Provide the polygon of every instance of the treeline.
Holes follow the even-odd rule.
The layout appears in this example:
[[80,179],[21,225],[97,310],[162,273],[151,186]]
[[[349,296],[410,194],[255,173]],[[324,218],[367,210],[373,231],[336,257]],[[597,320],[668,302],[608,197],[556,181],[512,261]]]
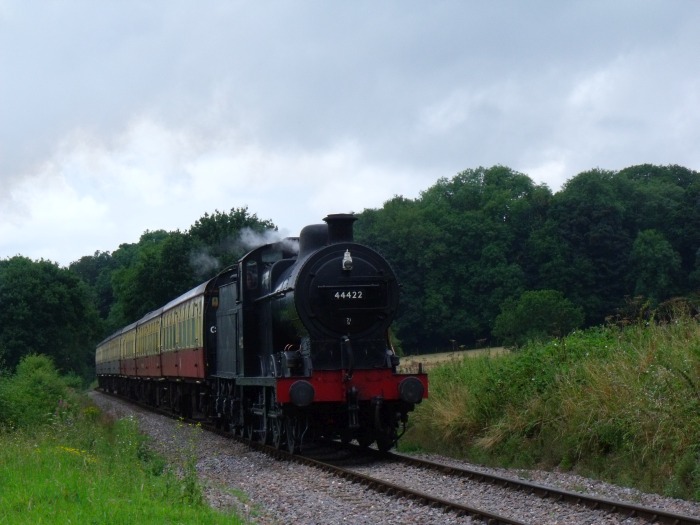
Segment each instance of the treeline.
[[[616,172],[596,169],[576,175],[555,195],[546,185],[537,185],[526,175],[501,166],[466,170],[450,179],[441,179],[415,199],[396,196],[379,209],[364,210],[356,224],[356,239],[378,249],[392,264],[402,283],[401,312],[393,328],[406,353],[422,353],[464,346],[521,342],[523,338],[564,335],[574,328],[598,324],[615,315],[633,298],[652,307],[678,295],[692,298],[700,288],[700,173],[678,166],[639,165]],[[94,344],[106,335],[162,305],[231,264],[252,247],[273,239],[257,238],[277,229],[271,221],[260,219],[243,207],[205,215],[186,232],[146,231],[137,244],[122,244],[117,250],[83,257],[64,269],[49,261],[34,262],[20,256],[0,261],[0,357],[7,368],[13,368],[26,353],[53,355],[57,368],[89,377],[92,373]]]
[[120,245],[114,252],[97,252],[93,255],[83,257],[63,269],[51,261],[35,261],[19,256],[0,261],[0,369],[14,370],[24,355],[42,354],[52,357],[56,367],[64,373],[75,373],[86,379],[94,378],[94,349],[97,342],[117,329],[134,321],[216,274],[220,270],[233,263],[251,248],[266,241],[263,237],[276,229],[272,222],[259,219],[245,208],[203,215],[187,232],[146,231],[137,243]]
[[105,322],[105,327],[108,333],[136,320],[145,314],[164,305],[172,299],[210,278],[226,267],[232,264],[253,247],[262,244],[276,227],[271,221],[259,219],[244,207],[232,209],[229,213],[215,211],[211,216],[207,213],[185,232],[146,231],[136,244],[122,244],[114,253],[98,252],[91,256],[85,256],[70,265],[69,269],[91,287],[94,292],[99,315]]
[[382,209],[365,210],[357,222],[358,239],[378,248],[392,263],[403,285],[402,312],[395,326],[406,351],[419,353],[461,345],[519,343],[517,335],[528,330],[545,335],[564,335],[572,328],[599,324],[616,315],[635,297],[638,303],[653,307],[675,296],[693,296],[700,288],[700,173],[678,166],[638,165],[615,172],[596,169],[574,176],[555,195],[544,185],[536,185],[529,177],[502,166],[467,170],[450,179],[441,179],[414,200],[398,196],[385,203]]

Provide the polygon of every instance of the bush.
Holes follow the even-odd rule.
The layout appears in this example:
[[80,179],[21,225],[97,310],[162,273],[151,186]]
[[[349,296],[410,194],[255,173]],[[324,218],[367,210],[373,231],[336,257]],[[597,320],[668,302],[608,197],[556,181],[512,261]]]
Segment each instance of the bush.
[[66,380],[59,375],[51,358],[43,355],[30,355],[24,357],[18,365],[14,376],[7,376],[0,378],[0,425],[9,428],[30,428],[52,422],[57,418],[65,418],[75,411],[77,405],[74,391],[68,383],[74,383],[73,379]]
[[556,337],[561,338],[582,325],[584,320],[583,310],[579,307],[574,306],[561,292],[554,290],[525,291],[517,301],[512,299],[507,301],[502,305],[501,312],[495,320],[493,334],[507,345],[521,346],[529,341],[544,340]]

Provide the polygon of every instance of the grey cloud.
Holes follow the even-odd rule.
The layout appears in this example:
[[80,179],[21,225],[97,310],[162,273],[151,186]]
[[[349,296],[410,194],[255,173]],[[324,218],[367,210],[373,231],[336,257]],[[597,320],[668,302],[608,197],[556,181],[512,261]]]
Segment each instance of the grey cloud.
[[[528,167],[540,174],[557,165],[558,183],[553,183],[553,171],[546,175],[555,188],[578,171],[595,167],[618,168],[640,162],[679,163],[698,170],[700,72],[696,56],[700,43],[700,4],[691,1],[639,0],[568,2],[506,0],[495,2],[397,0],[385,2],[271,1],[121,2],[0,0],[0,202],[6,211],[23,205],[11,199],[14,184],[36,174],[46,174],[46,163],[58,164],[51,173],[77,177],[64,171],[74,136],[83,136],[102,155],[124,155],[122,141],[136,122],[147,120],[182,136],[183,146],[197,152],[254,145],[264,156],[280,152],[286,158],[322,157],[342,144],[354,144],[358,169],[410,173],[415,195],[441,177],[466,168],[500,163],[521,171]],[[164,170],[173,178],[184,178],[175,152]],[[606,93],[592,91],[571,103],[599,75]],[[260,198],[266,210],[293,210],[289,203],[269,203]],[[300,193],[314,190],[300,184]]]

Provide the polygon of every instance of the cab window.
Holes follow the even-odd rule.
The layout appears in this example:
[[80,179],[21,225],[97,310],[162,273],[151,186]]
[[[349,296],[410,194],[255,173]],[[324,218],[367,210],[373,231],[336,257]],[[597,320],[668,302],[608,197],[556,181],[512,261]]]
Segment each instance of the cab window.
[[256,261],[247,261],[245,269],[246,280],[245,281],[247,290],[255,290],[258,286],[258,265]]

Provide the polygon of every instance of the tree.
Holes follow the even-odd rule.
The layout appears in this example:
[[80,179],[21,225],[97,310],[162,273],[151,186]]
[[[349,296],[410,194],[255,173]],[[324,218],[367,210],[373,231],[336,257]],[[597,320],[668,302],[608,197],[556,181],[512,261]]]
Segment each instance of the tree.
[[432,301],[436,313],[432,326],[437,340],[453,339],[472,341],[489,337],[493,323],[502,302],[509,297],[516,297],[525,289],[527,258],[524,248],[531,232],[537,230],[546,215],[546,204],[551,194],[546,186],[538,186],[527,176],[502,166],[462,171],[450,180],[443,179],[422,194],[420,202],[425,218],[431,222],[441,240],[423,245],[424,250],[431,250],[435,257],[428,267],[428,282],[434,290]]
[[631,194],[628,199],[633,204],[629,210],[630,220],[635,235],[642,230],[655,230],[662,234],[680,257],[681,264],[679,278],[684,286],[689,274],[694,270],[697,249],[700,244],[700,173],[676,165],[662,166],[645,165],[628,167],[619,172],[618,179],[629,182]]
[[634,242],[630,256],[630,275],[634,285],[634,294],[648,297],[653,303],[657,303],[674,295],[678,292],[678,278],[680,274],[681,258],[662,234],[655,230],[646,230],[639,232]]
[[511,298],[504,303],[500,313],[495,320],[493,334],[500,339],[507,345],[519,346],[530,340],[565,336],[573,330],[581,326],[584,320],[582,308],[573,305],[561,292],[554,290],[525,291],[517,300]]
[[396,196],[383,204],[382,210],[366,210],[360,215],[355,227],[355,239],[375,249],[387,259],[396,273],[401,287],[401,300],[399,313],[393,327],[394,332],[399,333],[404,349],[411,348],[416,349],[429,333],[428,323],[425,322],[427,295],[426,288],[424,284],[425,272],[431,263],[431,253],[427,249],[439,236],[439,232],[433,231],[432,226],[421,217],[421,211],[414,200]]
[[232,209],[229,213],[215,211],[213,215],[206,214],[186,232],[146,231],[136,244],[122,245],[113,255],[116,267],[110,278],[115,300],[108,316],[108,327],[112,330],[137,320],[147,313],[160,307],[200,283],[212,277],[224,267],[234,263],[251,248],[242,241],[244,231],[262,232],[275,229],[273,222],[260,220],[245,208]]
[[104,252],[96,251],[93,256],[84,256],[69,265],[69,270],[77,275],[95,291],[96,305],[101,318],[105,319],[108,317],[110,309],[114,301],[114,295],[111,280],[112,272],[117,268],[118,260],[108,252]]
[[194,271],[190,264],[191,244],[190,238],[178,231],[170,233],[161,230],[152,232],[144,232],[136,247],[136,253],[131,265],[120,268],[114,272],[112,281],[116,300],[111,317],[119,326],[135,321],[147,313],[160,307],[197,284]]
[[23,256],[0,261],[0,352],[9,368],[14,368],[23,356],[34,353],[47,355],[53,358],[57,367],[65,372],[73,372],[83,377],[91,376],[94,365],[94,346],[101,334],[101,322],[94,304],[94,298],[88,286],[72,272],[51,262],[43,260],[34,262]]
[[501,303],[509,297],[518,296],[525,287],[525,275],[523,268],[527,258],[524,251],[530,232],[537,229],[546,216],[546,205],[551,194],[545,186],[536,186],[529,177],[502,166],[462,171],[451,179],[444,178],[422,193],[420,199],[413,200],[397,197],[385,203],[383,210],[365,210],[357,224],[357,239],[379,249],[388,259],[399,276],[402,287],[402,305],[396,328],[407,350],[426,352],[452,338],[466,342],[488,337]]
[[626,211],[634,204],[623,198],[614,171],[592,170],[578,175],[566,183],[562,191],[556,194],[552,200],[544,230],[549,238],[540,237],[538,242],[547,244],[552,250],[538,250],[539,259],[538,264],[541,269],[538,287],[545,289],[558,289],[578,305],[582,306],[590,323],[602,322],[606,315],[613,311],[627,292],[627,265],[634,235],[626,225]]
[[273,222],[269,220],[259,220],[256,214],[250,214],[247,207],[233,208],[227,213],[216,210],[212,215],[205,213],[187,232],[193,242],[193,246],[197,251],[193,253],[194,259],[198,264],[205,266],[202,278],[210,277],[218,270],[234,263],[251,248],[242,241],[241,233],[247,229],[260,233],[277,230]]

